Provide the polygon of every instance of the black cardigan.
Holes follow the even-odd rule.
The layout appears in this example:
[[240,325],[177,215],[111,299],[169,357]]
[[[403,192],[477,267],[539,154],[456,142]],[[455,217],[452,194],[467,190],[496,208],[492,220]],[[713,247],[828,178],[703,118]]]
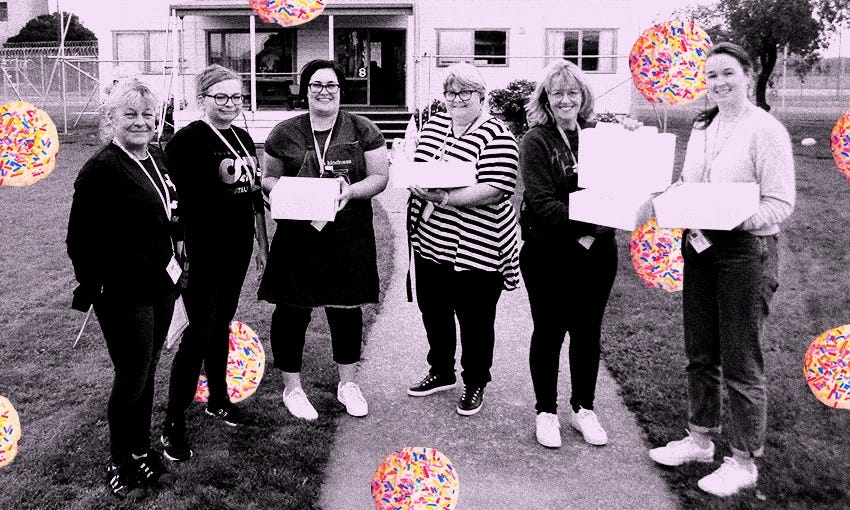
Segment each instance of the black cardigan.
[[[67,234],[67,252],[73,264],[75,275],[79,285],[74,292],[73,308],[84,311],[97,299],[102,290],[103,295],[129,304],[150,304],[169,295],[176,289],[165,269],[173,253],[173,239],[179,232],[175,221],[169,221],[157,191],[136,163],[120,148],[110,142],[87,161],[76,178]],[[161,152],[151,145],[150,152],[161,172],[167,175]],[[172,200],[177,200],[172,187]]]
[[[580,189],[577,185],[577,175],[571,166],[571,158],[567,147],[553,123],[533,127],[524,135],[519,144],[520,168],[524,188],[520,219],[523,240],[534,240],[564,245],[586,235],[598,236],[603,235],[613,235],[614,229],[572,220],[569,217],[569,194]],[[578,140],[574,138],[571,142],[573,151],[580,162]],[[581,128],[593,126],[580,120]]]

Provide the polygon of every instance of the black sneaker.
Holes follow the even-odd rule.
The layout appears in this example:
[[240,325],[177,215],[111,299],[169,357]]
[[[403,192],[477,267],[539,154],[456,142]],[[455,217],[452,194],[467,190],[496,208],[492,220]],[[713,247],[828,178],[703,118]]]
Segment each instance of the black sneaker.
[[463,394],[456,408],[458,413],[464,416],[470,416],[479,412],[483,404],[483,397],[484,387],[480,386],[467,386],[465,385]]
[[163,453],[165,458],[171,461],[176,461],[180,462],[190,460],[193,454],[186,437],[185,422],[181,421],[166,421],[163,426],[163,431],[160,440],[163,447]]
[[429,373],[428,375],[415,385],[408,388],[407,393],[408,395],[417,397],[426,396],[439,392],[449,390],[456,387],[456,378],[453,376],[443,376]]
[[225,424],[235,427],[245,423],[245,419],[239,407],[227,400],[224,404],[218,405],[208,404],[205,411],[209,415],[214,416],[223,420]]
[[120,499],[135,502],[141,500],[146,496],[146,492],[140,483],[136,472],[134,463],[130,462],[120,466],[113,464],[109,464],[106,471],[107,489],[112,495]]
[[134,460],[137,476],[142,485],[148,487],[166,487],[172,485],[175,480],[174,475],[167,471],[162,462],[160,455],[156,452],[152,450],[142,456]]

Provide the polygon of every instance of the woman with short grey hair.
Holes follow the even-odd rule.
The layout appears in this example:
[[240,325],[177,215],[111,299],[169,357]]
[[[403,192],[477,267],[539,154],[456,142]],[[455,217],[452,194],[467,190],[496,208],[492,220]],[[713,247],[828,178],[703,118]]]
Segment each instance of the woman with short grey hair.
[[516,186],[518,154],[515,137],[502,122],[490,115],[485,104],[485,83],[478,69],[468,63],[449,66],[444,82],[443,92],[448,112],[434,115],[420,132],[414,160],[422,162],[440,161],[469,163],[475,166],[477,183],[468,187],[448,189],[424,189],[413,186],[408,209],[408,234],[414,257],[417,299],[430,348],[428,355],[429,373],[419,382],[407,389],[410,396],[424,396],[456,387],[455,354],[457,339],[455,320],[459,323],[462,348],[461,364],[464,392],[456,407],[458,413],[465,416],[476,414],[482,407],[484,388],[490,381],[495,339],[494,326],[496,307],[502,291],[515,289],[518,284],[518,260],[515,210],[510,201]]

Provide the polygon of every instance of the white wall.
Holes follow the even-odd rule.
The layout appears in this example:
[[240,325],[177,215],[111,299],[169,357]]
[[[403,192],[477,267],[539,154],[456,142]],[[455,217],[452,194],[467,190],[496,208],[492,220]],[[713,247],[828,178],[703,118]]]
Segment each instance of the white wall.
[[[518,2],[507,0],[425,1],[417,2],[420,31],[420,52],[434,55],[437,51],[437,28],[508,29],[508,48],[509,62],[507,67],[479,67],[490,89],[502,88],[512,80],[522,78],[536,81],[544,65],[545,29],[592,28],[618,28],[616,50],[619,55],[627,55],[641,28],[633,3],[625,0],[526,0],[521,3],[522,8],[517,8]],[[435,59],[422,59],[421,82],[418,98],[420,104],[428,103],[429,98],[438,98],[441,93],[445,67],[436,67]],[[594,92],[598,95],[629,78],[627,58],[617,60],[616,74],[589,73],[588,77]],[[597,111],[628,112],[631,82],[626,82],[598,101]]]

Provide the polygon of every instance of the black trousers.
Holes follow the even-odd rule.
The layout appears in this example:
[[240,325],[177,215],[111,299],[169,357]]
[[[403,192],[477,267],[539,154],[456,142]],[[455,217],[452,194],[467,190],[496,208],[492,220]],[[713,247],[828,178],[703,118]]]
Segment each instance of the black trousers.
[[150,435],[155,372],[171,319],[176,295],[165,297],[149,305],[130,305],[103,295],[94,306],[114,368],[114,379],[107,410],[110,435],[110,449],[112,461],[118,466],[132,460],[132,454],[142,455],[150,449]]
[[250,262],[253,245],[250,241],[239,248],[229,250],[230,258],[216,263],[190,263],[188,285],[183,293],[189,324],[180,343],[172,364],[169,388],[169,399],[166,418],[171,421],[182,420],[185,412],[194,399],[202,364],[208,381],[209,395],[208,401],[211,406],[220,405],[228,401],[226,382],[226,371],[229,352],[229,326],[236,312],[242,287]]
[[575,240],[558,246],[532,239],[525,242],[520,253],[520,267],[529,298],[534,328],[532,335],[529,358],[532,380],[535,392],[537,412],[557,413],[557,389],[560,353],[567,331],[570,335],[569,358],[572,393],[570,403],[575,412],[580,407],[593,410],[600,355],[601,323],[617,270],[617,250],[614,234],[599,235],[587,250]]
[[460,329],[462,379],[467,386],[485,386],[491,379],[490,369],[492,365],[495,339],[494,326],[497,304],[503,288],[503,276],[498,272],[471,270],[457,271],[449,264],[435,263],[416,254],[414,259],[416,279],[416,294],[430,348],[427,358],[430,368],[430,373],[438,375],[454,375],[457,338],[455,316]]
[[[298,307],[285,304],[277,304],[273,313],[270,336],[275,367],[285,372],[294,373],[301,372],[306,332],[311,320],[313,307]],[[336,363],[346,365],[358,362],[361,354],[362,334],[363,323],[362,318],[362,311],[360,307],[348,308],[324,307],[331,335],[333,359]]]

